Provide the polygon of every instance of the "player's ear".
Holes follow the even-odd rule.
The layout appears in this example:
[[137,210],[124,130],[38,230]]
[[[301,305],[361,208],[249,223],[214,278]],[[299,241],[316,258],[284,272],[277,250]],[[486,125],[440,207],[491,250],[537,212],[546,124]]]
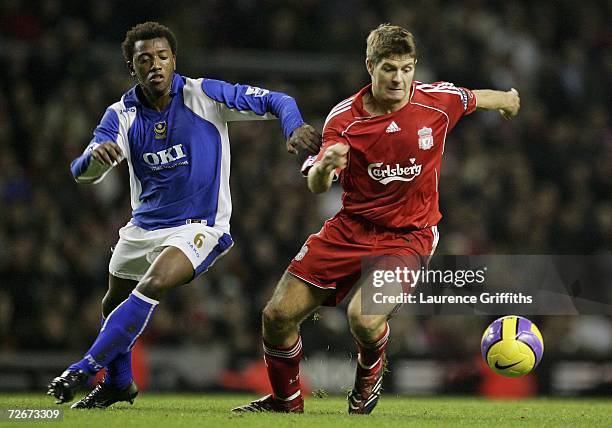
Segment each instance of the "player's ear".
[[176,55],[173,55],[173,71],[176,71]]
[[127,67],[129,72],[131,76],[136,76],[136,74],[135,70],[131,61],[127,61],[126,63],[126,67]]
[[368,72],[370,75],[371,77],[373,74],[373,70],[374,66],[373,63],[370,58],[366,58],[365,62],[366,64],[366,68]]

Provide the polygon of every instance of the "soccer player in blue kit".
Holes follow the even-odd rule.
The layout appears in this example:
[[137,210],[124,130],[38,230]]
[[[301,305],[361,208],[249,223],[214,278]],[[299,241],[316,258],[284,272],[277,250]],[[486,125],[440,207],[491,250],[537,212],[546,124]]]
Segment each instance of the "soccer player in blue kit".
[[97,183],[112,168],[126,159],[130,178],[132,218],[121,230],[109,264],[109,289],[102,301],[103,323],[97,338],[81,360],[74,363],[50,382],[47,394],[55,396],[57,404],[71,401],[79,387],[103,368],[107,369],[105,379],[84,398],[72,405],[73,408],[104,408],[118,401],[133,402],[138,390],[132,378],[131,349],[148,324],[160,299],[166,292],[189,282],[204,272],[233,245],[229,226],[231,203],[229,182],[230,156],[228,121],[280,119],[289,152],[296,153],[299,147],[316,154],[320,146],[320,136],[313,127],[304,123],[294,99],[287,95],[247,85],[232,85],[219,80],[186,78],[176,73],[176,39],[171,30],[155,21],[136,25],[127,33],[122,48],[127,65],[137,84],[107,109],[85,152],[71,163],[71,171],[78,183]]

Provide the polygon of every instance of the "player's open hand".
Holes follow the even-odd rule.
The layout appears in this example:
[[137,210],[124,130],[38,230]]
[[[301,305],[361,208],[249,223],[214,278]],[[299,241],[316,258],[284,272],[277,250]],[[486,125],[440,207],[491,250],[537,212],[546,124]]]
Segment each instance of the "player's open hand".
[[520,107],[520,99],[519,94],[517,90],[511,87],[511,90],[507,92],[508,96],[508,102],[506,107],[499,110],[500,114],[506,119],[510,119],[514,117],[518,114]]
[[298,148],[307,150],[311,154],[317,154],[321,146],[321,136],[312,125],[304,124],[303,125],[295,129],[291,134],[286,143],[287,151],[292,154],[298,154]]
[[122,151],[118,144],[111,141],[107,141],[95,147],[92,151],[92,157],[101,163],[105,165],[112,166],[116,165],[121,162],[124,158]]
[[324,169],[329,171],[337,169],[343,169],[347,166],[348,160],[349,145],[342,143],[336,143],[328,148],[325,152],[321,161],[322,166]]

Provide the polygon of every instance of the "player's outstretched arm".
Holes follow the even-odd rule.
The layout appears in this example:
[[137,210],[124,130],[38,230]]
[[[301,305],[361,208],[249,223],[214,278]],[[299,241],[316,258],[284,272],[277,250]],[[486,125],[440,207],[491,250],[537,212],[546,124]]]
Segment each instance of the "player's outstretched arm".
[[472,91],[476,97],[476,107],[481,109],[494,110],[492,109],[499,110],[500,114],[506,119],[510,119],[514,117],[518,114],[520,107],[520,99],[518,91],[513,88],[509,91],[483,90],[474,90]]
[[298,149],[303,149],[312,154],[318,153],[321,143],[320,134],[311,126],[305,123],[302,118],[301,113],[294,98],[286,94],[252,86],[238,84],[234,85],[223,81],[211,79],[203,79],[201,87],[204,94],[218,103],[224,120],[228,121],[255,120],[267,120],[279,118],[286,141],[288,153],[296,154]]
[[100,144],[94,143],[90,144],[86,149],[83,154],[76,159],[71,164],[71,171],[76,181],[80,183],[91,184],[99,182],[111,168],[119,164],[124,158],[122,151],[118,144],[111,141],[107,141]]
[[331,186],[333,180],[334,174],[337,169],[344,169],[348,163],[348,156],[349,146],[342,143],[338,143],[328,147],[321,160],[314,164],[310,169],[308,173],[308,187],[311,192],[316,193],[322,193],[328,190]]

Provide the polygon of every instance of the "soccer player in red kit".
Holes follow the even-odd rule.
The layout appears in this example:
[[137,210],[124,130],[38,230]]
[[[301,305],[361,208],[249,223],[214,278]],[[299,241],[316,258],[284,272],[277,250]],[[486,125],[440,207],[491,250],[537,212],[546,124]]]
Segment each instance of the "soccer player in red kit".
[[434,252],[438,239],[437,224],[441,218],[438,203],[441,162],[447,135],[461,118],[477,109],[496,109],[507,119],[518,114],[520,103],[518,91],[470,90],[445,82],[425,84],[413,80],[416,63],[416,50],[413,35],[402,27],[385,24],[373,30],[367,38],[366,66],[371,78],[370,84],[334,107],[326,119],[323,132],[323,145],[318,155],[305,163],[304,170],[308,175],[308,188],[315,193],[328,191],[336,174],[344,190],[342,209],[317,233],[310,236],[281,279],[263,312],[263,339],[264,355],[273,394],[233,410],[243,411],[303,412],[303,398],[300,391],[299,364],[303,352],[298,326],[319,305],[337,305],[353,288],[357,289],[348,306],[347,312],[350,330],[356,341],[358,352],[355,385],[348,397],[349,413],[369,414],[376,405],[380,396],[385,350],[389,335],[388,320],[396,308],[391,306],[385,315],[365,315],[361,309],[361,287],[368,279],[368,272],[361,272],[362,258],[376,256],[413,256],[423,267]]

